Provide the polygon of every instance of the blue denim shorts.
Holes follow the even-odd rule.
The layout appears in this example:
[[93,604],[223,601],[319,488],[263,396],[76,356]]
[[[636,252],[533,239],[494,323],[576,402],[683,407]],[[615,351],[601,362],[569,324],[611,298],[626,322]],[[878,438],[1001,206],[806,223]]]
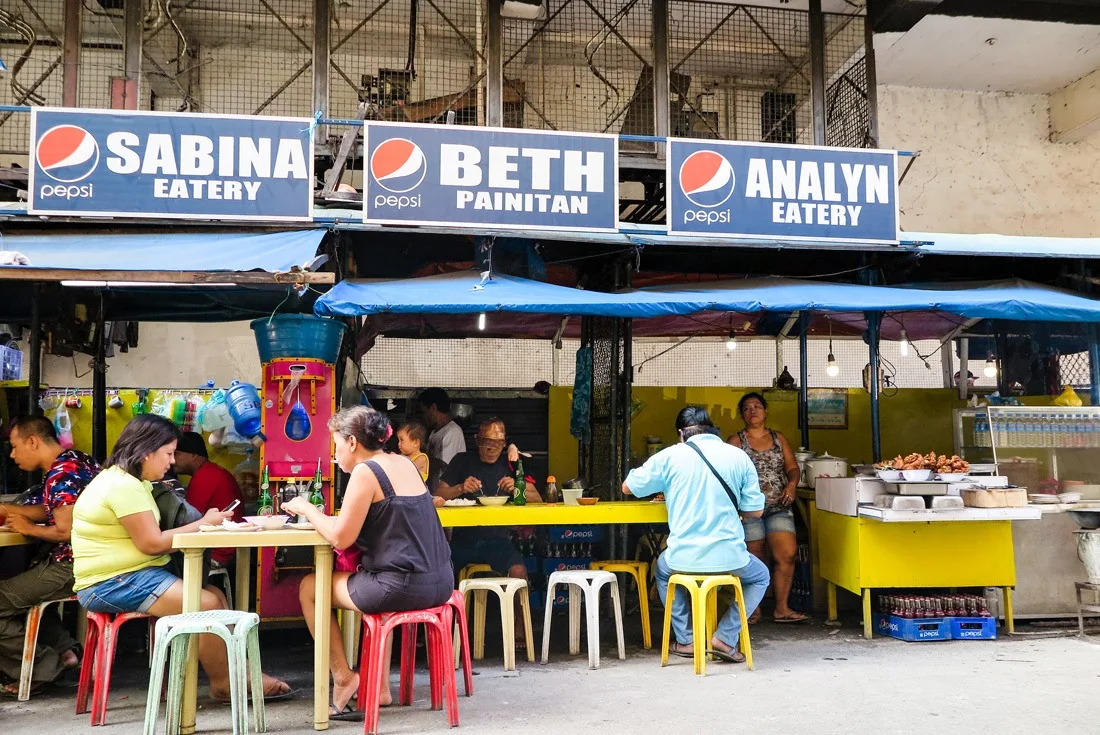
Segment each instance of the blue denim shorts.
[[88,611],[115,614],[127,612],[147,612],[157,599],[167,591],[179,578],[170,571],[167,566],[146,568],[116,576],[75,593],[80,603]]
[[793,511],[787,508],[759,518],[748,518],[742,519],[746,542],[763,541],[768,534],[783,532],[796,534],[796,528]]

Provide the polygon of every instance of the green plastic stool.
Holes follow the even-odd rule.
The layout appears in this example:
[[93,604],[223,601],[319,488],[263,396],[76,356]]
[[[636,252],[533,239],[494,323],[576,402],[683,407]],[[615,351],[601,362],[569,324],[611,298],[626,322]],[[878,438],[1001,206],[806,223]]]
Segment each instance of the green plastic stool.
[[259,617],[254,613],[226,610],[213,610],[162,617],[156,621],[155,640],[143,735],[154,735],[163,683],[164,670],[171,646],[171,667],[169,672],[165,730],[166,735],[180,735],[180,711],[187,656],[188,636],[213,633],[225,641],[227,647],[233,729],[233,735],[248,735],[248,700],[249,682],[252,690],[255,733],[266,733],[262,677],[258,637]]

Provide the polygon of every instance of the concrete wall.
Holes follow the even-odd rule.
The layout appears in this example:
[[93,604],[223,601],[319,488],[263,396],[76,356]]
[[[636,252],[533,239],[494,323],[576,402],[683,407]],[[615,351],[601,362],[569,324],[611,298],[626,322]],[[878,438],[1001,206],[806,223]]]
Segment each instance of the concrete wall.
[[[190,388],[202,386],[211,378],[224,387],[233,379],[252,381],[260,379],[260,365],[253,334],[246,322],[212,324],[151,322],[141,324],[138,348],[108,359],[107,384],[109,388]],[[43,362],[43,383],[53,387],[91,387],[92,379],[86,355],[77,355],[75,359],[46,356]]]
[[1100,134],[1077,144],[1050,143],[1048,96],[972,92],[905,87],[879,86],[880,142],[882,147],[921,152],[901,187],[902,226],[904,230],[1024,235],[1094,237],[1100,233]]

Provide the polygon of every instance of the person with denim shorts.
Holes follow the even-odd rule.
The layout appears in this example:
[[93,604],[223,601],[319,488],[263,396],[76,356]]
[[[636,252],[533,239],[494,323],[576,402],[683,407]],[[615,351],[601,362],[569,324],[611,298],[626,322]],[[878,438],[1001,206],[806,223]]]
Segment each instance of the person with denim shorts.
[[[168,567],[174,535],[199,531],[202,525],[219,525],[233,514],[211,508],[199,521],[167,530],[160,529],[160,513],[152,493],[152,483],[162,480],[172,465],[180,432],[170,420],[146,413],[131,420],[122,431],[102,471],[91,481],[77,499],[73,511],[72,538],[74,589],[81,606],[90,611],[111,614],[142,612],[157,617],[182,613],[183,583]],[[210,681],[212,698],[227,702],[231,690],[225,644],[211,634],[199,638],[198,657]],[[226,601],[219,590],[206,586],[199,601],[203,610],[226,609]],[[290,690],[288,684],[264,675],[264,698],[286,695]]]
[[[677,588],[674,600],[667,600],[668,581],[673,573],[704,574],[731,574],[740,578],[747,610],[756,609],[766,590],[770,579],[767,567],[747,551],[741,518],[758,518],[765,505],[754,466],[744,452],[723,442],[705,409],[689,405],[678,413],[675,426],[682,441],[659,452],[628,474],[622,489],[625,494],[646,498],[663,492],[667,508],[669,531],[666,550],[656,560],[655,575],[662,604],[672,606],[672,629],[677,641],[669,647],[678,656],[693,657],[693,641],[688,593]],[[720,621],[707,649],[719,659],[733,663],[744,662],[744,655],[736,649],[741,629],[740,611],[735,601]]]
[[[766,503],[762,517],[744,521],[748,550],[758,558],[766,562],[765,549],[769,550],[773,563],[773,577],[775,604],[773,619],[775,623],[798,623],[808,620],[807,616],[789,608],[789,596],[793,581],[797,551],[796,529],[792,507],[796,496],[796,488],[800,478],[800,470],[789,443],[783,434],[767,427],[767,402],[760,393],[752,392],[743,395],[738,404],[738,411],[745,424],[745,429],[730,437],[729,443],[744,450],[756,468]],[[756,610],[749,622],[756,622],[761,614]]]

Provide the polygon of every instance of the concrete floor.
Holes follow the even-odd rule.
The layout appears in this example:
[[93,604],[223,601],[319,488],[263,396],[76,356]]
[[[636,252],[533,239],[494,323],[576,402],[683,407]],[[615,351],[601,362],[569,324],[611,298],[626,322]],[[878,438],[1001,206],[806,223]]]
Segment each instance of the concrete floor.
[[[505,676],[492,649],[476,669],[474,698],[459,697],[462,730],[481,734],[656,733],[663,735],[725,732],[902,734],[928,732],[973,735],[1023,733],[1100,733],[1100,712],[1096,695],[1100,685],[1100,639],[1007,637],[993,642],[905,643],[886,638],[863,641],[855,619],[838,629],[819,624],[784,627],[768,623],[752,628],[757,670],[711,662],[706,678],[694,678],[690,660],[673,657],[667,669],[660,669],[658,652],[629,647],[626,661],[617,660],[605,626],[602,669],[589,671],[586,656],[571,657],[561,649],[552,653],[549,666],[521,663],[519,673]],[[264,668],[301,688],[295,700],[267,705],[269,732],[309,734],[312,703],[310,642],[297,632],[268,631],[263,642]],[[74,687],[54,686],[23,704],[9,698],[0,700],[0,719],[4,732],[61,735],[89,731],[88,717],[73,715]],[[107,732],[139,733],[143,719],[147,673],[139,639],[123,646],[112,687]],[[413,708],[389,708],[381,714],[381,728],[387,734],[449,732],[444,714],[427,709],[427,682],[421,670]],[[199,733],[229,732],[229,709],[200,699]],[[362,723],[331,723],[333,732],[361,733]],[[565,644],[564,618],[557,618],[554,629],[554,642]],[[627,639],[640,640],[636,631]]]

